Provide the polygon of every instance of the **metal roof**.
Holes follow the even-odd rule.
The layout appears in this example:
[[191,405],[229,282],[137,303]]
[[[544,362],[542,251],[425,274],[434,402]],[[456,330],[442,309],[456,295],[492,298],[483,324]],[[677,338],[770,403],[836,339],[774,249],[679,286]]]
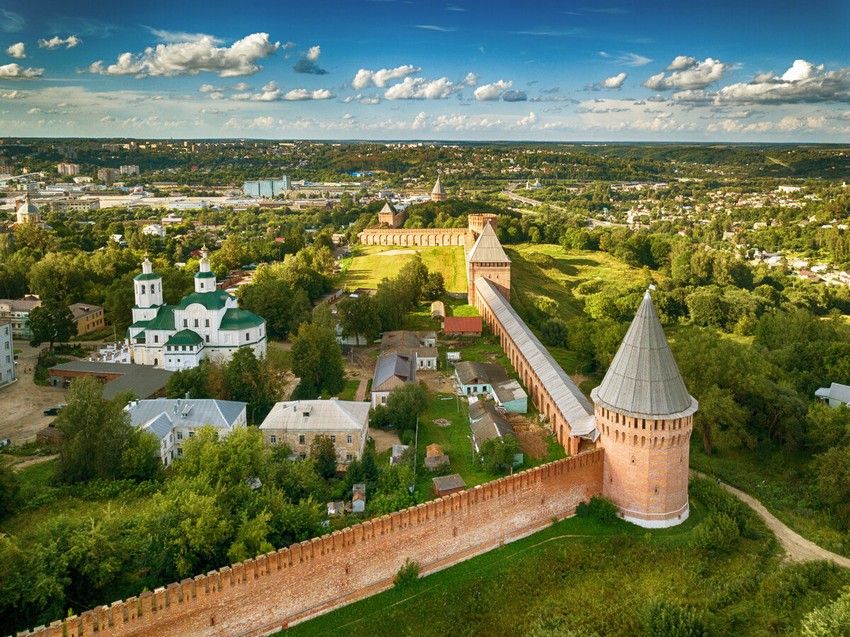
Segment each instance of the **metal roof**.
[[158,331],[170,331],[175,329],[175,325],[174,312],[175,306],[171,305],[162,305],[159,308],[155,317],[149,321],[146,327],[147,330]]
[[475,243],[468,256],[467,262],[507,263],[511,262],[500,243],[491,224],[488,221]]
[[474,283],[477,293],[485,301],[526,359],[530,368],[535,372],[557,408],[569,424],[572,436],[588,437],[595,440],[598,435],[593,414],[593,405],[558,364],[544,346],[501,294],[493,283],[487,279],[480,277]]
[[196,345],[203,342],[203,338],[195,332],[189,329],[184,329],[177,332],[168,339],[165,344],[167,346],[171,346]]
[[439,492],[456,489],[461,489],[466,488],[466,484],[459,474],[451,474],[451,475],[435,477],[432,480],[435,487]]
[[247,310],[236,308],[228,308],[225,312],[219,327],[220,330],[239,330],[263,325],[266,322],[262,318]]
[[476,446],[480,446],[484,441],[496,438],[502,438],[508,435],[516,436],[514,429],[508,421],[494,406],[489,403],[478,401],[477,406],[474,410],[470,405],[470,418],[472,421],[470,425],[475,440]]
[[479,384],[487,384],[492,386],[495,384],[504,382],[508,380],[507,374],[502,366],[495,363],[485,363],[470,361],[456,362],[455,369],[458,378],[462,385]]
[[482,332],[482,320],[480,316],[470,317],[445,316],[443,324],[442,331],[447,334],[455,333]]
[[648,291],[647,291],[634,319],[625,336],[600,386],[594,389],[591,394],[597,404],[628,416],[673,419],[689,415],[697,411],[698,403],[688,392],[684,384]]
[[397,352],[390,352],[380,355],[377,360],[373,377],[372,391],[388,391],[406,382],[416,382],[416,361],[415,356],[403,355]]
[[146,365],[84,361],[72,361],[49,368],[51,373],[58,371],[73,372],[96,376],[101,375],[120,375],[119,377],[106,383],[103,392],[104,399],[110,399],[123,392],[133,391],[138,398],[147,398],[165,387],[173,372]]
[[190,305],[196,303],[200,304],[209,310],[216,310],[225,308],[230,300],[235,300],[235,297],[222,290],[217,290],[209,292],[196,292],[184,297],[176,307],[176,309],[184,310]]
[[434,186],[432,190],[432,194],[445,194],[445,191],[442,185],[440,176],[438,175]]
[[527,394],[517,380],[511,379],[492,385],[493,391],[497,399],[500,404],[508,403],[517,400],[527,399]]
[[313,431],[361,431],[367,428],[369,411],[371,406],[369,402],[331,400],[307,400],[280,402],[276,403],[261,425],[259,429]]
[[127,410],[130,415],[131,423],[135,426],[146,426],[164,415],[169,419],[173,426],[186,427],[200,427],[208,425],[229,431],[233,429],[239,416],[245,411],[247,403],[242,402],[207,399],[172,399],[158,398],[158,399],[134,401],[127,405]]
[[829,388],[820,388],[814,393],[818,397],[838,401],[846,404],[850,404],[850,386],[832,382]]
[[144,424],[143,428],[148,430],[156,436],[160,441],[167,437],[173,429],[173,425],[169,416],[165,413],[161,413],[161,414],[148,422]]

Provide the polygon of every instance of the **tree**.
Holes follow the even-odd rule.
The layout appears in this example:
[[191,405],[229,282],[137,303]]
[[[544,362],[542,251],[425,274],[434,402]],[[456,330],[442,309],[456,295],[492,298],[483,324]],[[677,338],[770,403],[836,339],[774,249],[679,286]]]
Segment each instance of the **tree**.
[[[58,478],[67,484],[97,479],[118,479],[123,478],[148,479],[154,477],[161,467],[157,454],[159,445],[154,438],[154,445],[150,441],[151,435],[138,431],[130,424],[128,414],[123,410],[124,402],[121,397],[108,401],[102,398],[103,387],[94,377],[82,377],[72,381],[68,405],[60,412],[55,425],[68,436],[60,449],[58,471]],[[146,455],[152,455],[158,462],[151,462]]]
[[182,398],[188,395],[190,398],[197,399],[212,398],[207,387],[209,378],[210,364],[205,358],[197,367],[176,371],[169,378],[165,389],[167,397],[172,398]]
[[29,324],[31,332],[30,344],[36,347],[47,341],[52,351],[55,343],[61,343],[69,341],[77,332],[77,326],[69,307],[60,302],[54,301],[48,301],[32,310],[29,315]]
[[306,397],[315,397],[324,392],[330,395],[340,394],[344,386],[344,366],[341,350],[333,330],[304,322],[299,328],[297,336],[292,339],[292,373],[299,377],[301,382],[298,389],[299,395]]
[[800,637],[850,637],[850,587],[845,587],[837,599],[825,605],[811,611],[803,618],[800,628]]
[[302,322],[309,319],[311,306],[305,291],[299,289],[293,290],[290,284],[280,279],[268,279],[256,284],[240,287],[239,294],[240,307],[251,311],[265,319],[269,335],[276,338],[284,339]]
[[508,435],[487,440],[480,445],[479,452],[479,459],[485,471],[492,474],[502,473],[513,467],[515,456],[523,451],[516,436]]
[[386,405],[386,412],[388,420],[396,427],[401,430],[411,430],[415,427],[417,418],[428,408],[428,396],[426,386],[421,383],[405,383],[389,392]]
[[380,332],[381,322],[376,301],[372,296],[366,294],[354,298],[350,297],[342,300],[337,305],[337,315],[343,338],[356,337],[359,343],[361,338],[368,343],[372,342]]
[[4,519],[17,509],[20,484],[16,474],[6,463],[0,463],[0,520]]
[[326,479],[333,477],[335,475],[337,463],[337,457],[334,444],[328,436],[324,435],[318,435],[313,438],[310,448],[310,458],[315,461],[317,470],[320,475]]
[[840,518],[846,523],[850,520],[850,446],[832,447],[817,457],[816,470],[818,491],[822,500],[832,506]]

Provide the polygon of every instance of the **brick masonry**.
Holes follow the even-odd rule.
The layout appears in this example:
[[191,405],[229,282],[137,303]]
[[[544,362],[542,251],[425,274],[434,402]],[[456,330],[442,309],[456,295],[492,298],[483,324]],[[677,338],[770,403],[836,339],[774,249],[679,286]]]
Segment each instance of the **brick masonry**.
[[280,550],[121,601],[19,635],[30,637],[253,637],[268,634],[391,587],[394,576],[407,558],[417,561],[423,574],[432,573],[547,527],[555,519],[571,515],[578,503],[602,492],[604,450],[598,449],[522,472]]

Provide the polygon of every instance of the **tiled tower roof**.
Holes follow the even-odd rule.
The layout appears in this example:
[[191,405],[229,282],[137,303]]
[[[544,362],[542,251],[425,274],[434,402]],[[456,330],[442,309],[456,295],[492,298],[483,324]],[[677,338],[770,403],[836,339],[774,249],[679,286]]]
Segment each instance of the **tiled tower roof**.
[[671,419],[684,417],[697,411],[698,403],[688,392],[684,384],[648,291],[647,291],[634,319],[601,384],[591,392],[591,397],[598,404],[627,416]]
[[503,263],[508,264],[511,262],[501,245],[494,230],[488,222],[470,251],[467,259],[468,263],[484,262],[491,263]]

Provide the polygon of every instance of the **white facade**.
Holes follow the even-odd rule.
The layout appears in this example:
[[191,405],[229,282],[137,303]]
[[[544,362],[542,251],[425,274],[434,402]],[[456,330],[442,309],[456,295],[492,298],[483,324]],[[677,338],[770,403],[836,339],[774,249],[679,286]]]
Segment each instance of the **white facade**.
[[12,334],[12,326],[10,322],[0,322],[0,387],[11,383],[16,380],[13,339]]
[[128,330],[127,338],[135,363],[155,366],[174,371],[196,367],[204,357],[227,361],[239,348],[250,347],[258,358],[265,355],[267,341],[265,320],[246,310],[239,309],[236,298],[217,288],[215,274],[211,272],[208,252],[204,249],[199,271],[195,276],[195,293],[183,298],[179,304],[172,306],[163,305],[162,279],[152,271],[151,262],[146,258],[142,265],[143,272],[134,279],[135,305],[133,309],[133,323]]

